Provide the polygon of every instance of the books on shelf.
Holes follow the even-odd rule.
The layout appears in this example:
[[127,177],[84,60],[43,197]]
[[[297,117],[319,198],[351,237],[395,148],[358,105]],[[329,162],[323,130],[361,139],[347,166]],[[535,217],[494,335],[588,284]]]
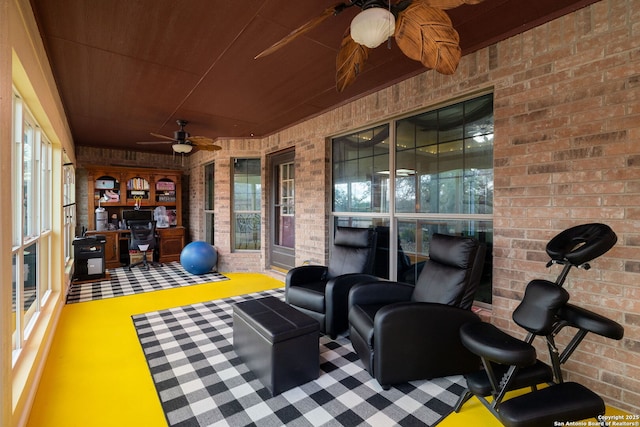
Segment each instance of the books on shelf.
[[137,177],[138,178],[131,178],[127,183],[127,189],[130,190],[149,190],[149,184],[147,180],[146,179]]

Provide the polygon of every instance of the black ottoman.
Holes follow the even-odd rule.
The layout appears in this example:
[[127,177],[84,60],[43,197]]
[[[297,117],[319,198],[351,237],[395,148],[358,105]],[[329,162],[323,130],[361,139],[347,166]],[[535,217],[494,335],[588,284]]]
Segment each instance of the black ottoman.
[[274,396],[292,388],[318,378],[319,374],[319,325],[317,321],[274,297],[263,298],[236,303],[233,308],[233,346],[236,353],[256,375]]

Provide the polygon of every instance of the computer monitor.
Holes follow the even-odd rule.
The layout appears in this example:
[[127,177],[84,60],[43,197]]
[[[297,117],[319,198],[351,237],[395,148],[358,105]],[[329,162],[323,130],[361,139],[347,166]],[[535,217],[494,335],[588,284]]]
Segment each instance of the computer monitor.
[[154,210],[122,210],[122,216],[125,221],[126,222],[134,220],[137,221],[139,220],[144,221],[154,221]]

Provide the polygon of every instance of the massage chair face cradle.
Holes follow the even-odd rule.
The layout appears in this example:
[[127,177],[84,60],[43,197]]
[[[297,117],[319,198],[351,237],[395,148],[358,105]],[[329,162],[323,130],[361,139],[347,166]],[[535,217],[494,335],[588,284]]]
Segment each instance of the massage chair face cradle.
[[[600,397],[578,384],[564,382],[561,367],[570,357],[589,332],[617,340],[623,337],[624,331],[621,325],[600,315],[568,303],[570,295],[562,286],[572,268],[590,269],[589,262],[607,252],[618,241],[615,233],[605,224],[585,224],[564,230],[548,243],[546,250],[551,259],[546,266],[563,265],[562,270],[555,282],[544,280],[533,280],[527,286],[523,299],[512,315],[514,322],[529,332],[523,341],[516,339],[488,323],[470,324],[461,328],[461,340],[467,348],[481,357],[485,369],[467,376],[468,389],[455,406],[456,413],[472,395],[476,395],[489,410],[507,426],[547,425],[555,420],[561,421],[578,420],[604,415],[604,403]],[[538,360],[532,343],[536,336],[544,336],[549,352],[551,367]],[[567,326],[577,329],[575,334],[561,352],[556,344],[555,337]],[[532,393],[503,402],[506,392],[525,387],[531,387]],[[537,384],[550,383],[550,389],[564,383],[565,387],[548,390],[537,399]],[[559,399],[569,401],[556,403],[556,413],[550,407],[552,402]],[[536,412],[535,404],[545,404]],[[491,402],[484,398],[490,395],[494,398]],[[575,398],[564,399],[565,393]],[[527,407],[528,414],[522,414]]]

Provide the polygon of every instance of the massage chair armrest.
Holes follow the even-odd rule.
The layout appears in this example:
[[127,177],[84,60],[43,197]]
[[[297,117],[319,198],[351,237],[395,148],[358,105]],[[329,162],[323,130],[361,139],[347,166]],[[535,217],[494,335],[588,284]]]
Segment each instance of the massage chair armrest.
[[410,301],[414,286],[405,283],[385,281],[378,279],[378,281],[371,281],[359,283],[352,287],[349,296],[349,309],[355,305],[384,304],[390,304],[398,302]]
[[327,282],[325,289],[326,322],[325,329],[326,333],[333,338],[348,328],[348,300],[350,289],[359,283],[379,280],[379,278],[370,274],[352,273],[339,276],[332,279]]
[[624,334],[624,329],[622,325],[610,319],[593,312],[572,304],[567,303],[558,310],[558,317],[567,322],[569,326],[586,331],[594,333],[598,335],[612,339],[619,340],[623,338]]
[[321,281],[326,275],[328,271],[328,267],[319,265],[305,265],[292,268],[287,274],[285,280],[286,287],[293,286],[297,286],[298,284],[302,284]]
[[533,365],[536,361],[536,350],[532,345],[510,335],[491,324],[483,322],[476,324],[468,324],[463,326],[460,331],[460,337],[463,344],[468,350],[484,359],[498,364],[523,367]]

